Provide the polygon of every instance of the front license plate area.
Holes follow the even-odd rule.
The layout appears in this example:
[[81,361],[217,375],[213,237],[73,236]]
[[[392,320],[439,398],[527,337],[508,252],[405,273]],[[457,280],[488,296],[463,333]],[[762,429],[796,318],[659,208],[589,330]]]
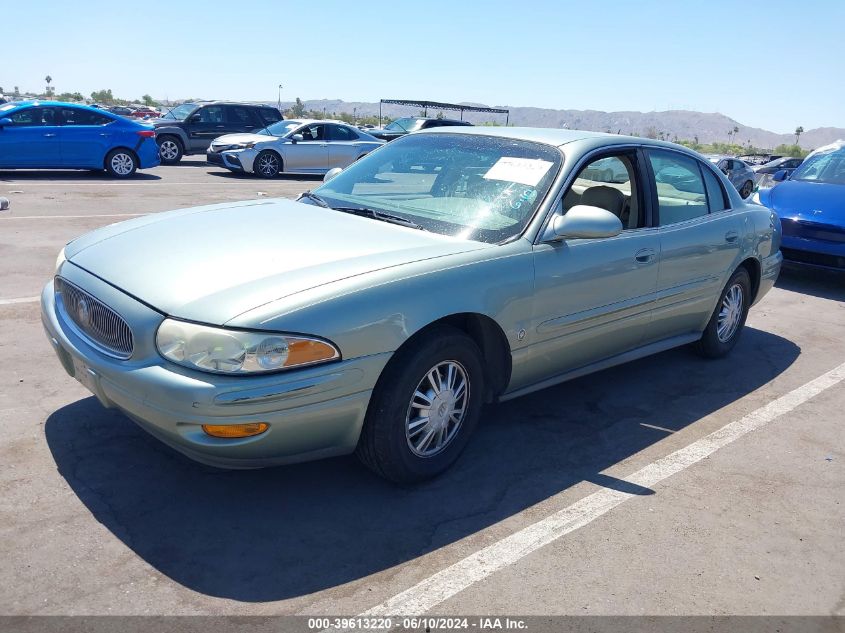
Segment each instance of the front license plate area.
[[99,395],[96,373],[89,369],[85,363],[75,358],[73,359],[74,373],[74,377],[85,387],[95,395]]

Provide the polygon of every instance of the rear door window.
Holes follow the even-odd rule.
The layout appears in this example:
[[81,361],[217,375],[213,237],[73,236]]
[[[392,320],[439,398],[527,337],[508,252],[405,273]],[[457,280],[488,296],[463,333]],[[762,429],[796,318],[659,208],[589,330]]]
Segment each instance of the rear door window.
[[227,106],[226,109],[227,119],[227,123],[237,127],[244,127],[254,125],[254,122],[248,108],[241,106]]
[[336,125],[328,125],[329,140],[336,141],[351,141],[356,140],[360,137],[352,130],[344,126]]
[[102,114],[81,109],[73,108],[63,108],[61,111],[63,125],[72,126],[102,126],[107,125],[113,122],[111,118]]
[[697,161],[692,158],[679,153],[659,150],[649,150],[648,155],[654,178],[654,189],[657,200],[659,225],[664,226],[694,219],[708,214],[708,205],[704,182]]

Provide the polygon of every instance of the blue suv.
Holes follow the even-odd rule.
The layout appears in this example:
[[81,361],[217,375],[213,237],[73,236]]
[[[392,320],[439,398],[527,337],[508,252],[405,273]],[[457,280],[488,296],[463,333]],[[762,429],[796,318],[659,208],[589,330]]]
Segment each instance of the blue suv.
[[93,107],[57,102],[31,101],[0,104],[0,169],[81,169],[104,170],[114,177],[125,178],[132,176],[136,170],[158,166],[160,162],[153,126],[133,121]]

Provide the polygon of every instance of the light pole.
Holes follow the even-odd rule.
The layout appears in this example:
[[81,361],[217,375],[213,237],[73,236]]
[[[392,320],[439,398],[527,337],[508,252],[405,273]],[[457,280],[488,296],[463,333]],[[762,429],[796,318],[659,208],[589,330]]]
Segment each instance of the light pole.
[[280,84],[278,86],[278,102],[277,106],[279,111],[281,112],[281,91],[284,85]]

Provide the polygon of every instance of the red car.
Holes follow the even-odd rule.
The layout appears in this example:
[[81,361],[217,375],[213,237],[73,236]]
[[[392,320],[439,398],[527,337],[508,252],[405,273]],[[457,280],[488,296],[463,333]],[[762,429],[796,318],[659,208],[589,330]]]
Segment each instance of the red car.
[[135,118],[143,118],[147,117],[154,118],[158,118],[160,115],[159,111],[153,108],[144,106],[136,109],[127,116]]

